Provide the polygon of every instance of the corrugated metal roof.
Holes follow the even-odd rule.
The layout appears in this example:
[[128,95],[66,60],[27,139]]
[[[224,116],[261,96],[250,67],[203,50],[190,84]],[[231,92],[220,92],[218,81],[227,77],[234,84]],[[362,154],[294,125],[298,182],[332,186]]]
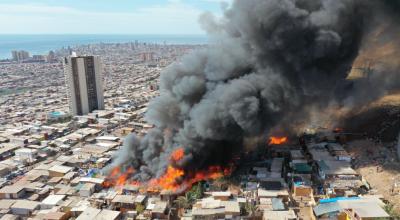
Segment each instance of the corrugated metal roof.
[[321,199],[318,201],[322,204],[323,203],[331,203],[344,200],[358,200],[361,198],[357,197],[334,197],[336,198]]
[[320,169],[324,171],[325,170],[329,170],[329,166],[322,160],[318,161],[317,162],[317,163]]
[[283,205],[282,199],[278,198],[272,198],[272,207],[274,211],[276,211],[285,210],[284,203]]
[[331,203],[327,203],[319,204],[318,206],[314,207],[314,212],[317,217],[325,214],[338,212],[342,209],[341,208],[337,202],[333,202]]
[[307,165],[309,164],[303,163],[298,163],[294,164],[294,169],[295,171],[304,173],[307,172],[311,172],[312,170],[311,166]]

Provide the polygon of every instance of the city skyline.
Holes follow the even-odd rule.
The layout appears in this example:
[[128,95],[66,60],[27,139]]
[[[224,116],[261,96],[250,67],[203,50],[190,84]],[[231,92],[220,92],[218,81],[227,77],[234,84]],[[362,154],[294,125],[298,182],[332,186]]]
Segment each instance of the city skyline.
[[90,1],[86,0],[82,1],[73,0],[69,1],[64,0],[60,1],[39,0],[31,1],[22,0],[17,2],[8,0],[0,0],[0,23],[2,27],[0,34],[205,34],[198,21],[200,15],[206,12],[210,12],[217,16],[221,16],[223,12],[222,8],[230,4],[232,0],[202,0],[198,1],[192,0],[185,1],[181,0],[167,0],[133,1],[123,0],[117,4],[110,1],[102,0],[98,1],[94,4]]

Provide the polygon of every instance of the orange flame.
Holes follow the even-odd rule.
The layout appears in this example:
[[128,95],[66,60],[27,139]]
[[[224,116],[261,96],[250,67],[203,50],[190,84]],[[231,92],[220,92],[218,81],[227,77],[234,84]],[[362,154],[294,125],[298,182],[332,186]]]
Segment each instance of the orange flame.
[[184,155],[184,149],[182,148],[180,148],[176,150],[171,154],[170,160],[171,158],[171,161],[176,162],[181,161],[179,160],[183,159]]
[[335,133],[339,133],[343,132],[343,129],[341,128],[336,128],[332,131]]
[[226,168],[224,169],[219,166],[211,166],[205,171],[200,171],[196,173],[195,174],[193,178],[188,180],[187,183],[188,186],[192,186],[195,183],[204,180],[217,179],[231,174],[233,169],[231,168]]
[[135,171],[132,167],[129,167],[125,172],[121,172],[121,171],[120,167],[115,167],[111,172],[106,181],[103,182],[103,187],[107,188],[112,187],[123,187],[123,186],[128,184],[133,185],[137,185],[138,183],[134,181],[130,181],[128,180],[129,178]]
[[287,137],[277,137],[271,136],[273,137],[270,137],[269,145],[280,145],[285,143],[289,140],[288,139]]
[[[174,165],[169,165],[164,173],[161,177],[152,179],[144,186],[148,192],[158,192],[162,190],[165,190],[173,192],[183,191],[189,188],[194,184],[200,181],[206,180],[210,180],[220,178],[227,175],[230,175],[233,170],[233,165],[229,168],[223,168],[220,166],[209,166],[207,170],[202,170],[192,173],[186,173],[183,169],[172,166]],[[128,168],[125,172],[121,172],[120,167],[115,167],[110,173],[107,179],[103,184],[104,188],[115,187],[122,187],[128,184],[138,186],[143,185],[139,182],[135,181],[130,181],[129,179],[134,172],[135,172],[133,168]],[[184,157],[184,152],[183,148],[175,150],[170,156],[171,162],[176,162],[180,160]]]
[[170,165],[167,169],[166,173],[158,179],[153,179],[149,182],[149,186],[148,190],[151,191],[156,192],[161,190],[165,190],[175,192],[186,189],[191,188],[193,184],[205,180],[211,180],[220,178],[227,175],[230,175],[233,169],[231,168],[227,168],[223,169],[222,167],[218,166],[211,166],[206,170],[202,170],[197,172],[193,174],[187,174],[191,178],[184,180],[180,180],[186,175],[183,169],[175,168]]
[[181,169],[175,168],[170,165],[167,169],[164,175],[157,179],[154,179],[150,180],[149,185],[151,190],[154,191],[159,191],[156,189],[161,189],[166,190],[175,191],[179,188],[179,184],[176,182],[178,178],[181,178],[186,173]]
[[113,177],[118,176],[120,173],[120,167],[115,167],[111,172],[110,176]]

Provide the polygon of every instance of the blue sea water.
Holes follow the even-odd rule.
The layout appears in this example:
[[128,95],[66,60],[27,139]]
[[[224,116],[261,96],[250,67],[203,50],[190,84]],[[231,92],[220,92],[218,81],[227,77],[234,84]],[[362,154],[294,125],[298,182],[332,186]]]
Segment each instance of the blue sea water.
[[133,42],[137,40],[140,42],[152,43],[183,44],[207,44],[207,37],[203,35],[0,35],[0,59],[10,58],[12,50],[27,50],[31,55],[36,54],[46,54],[51,50],[55,50],[64,47],[88,44],[101,43],[116,43]]

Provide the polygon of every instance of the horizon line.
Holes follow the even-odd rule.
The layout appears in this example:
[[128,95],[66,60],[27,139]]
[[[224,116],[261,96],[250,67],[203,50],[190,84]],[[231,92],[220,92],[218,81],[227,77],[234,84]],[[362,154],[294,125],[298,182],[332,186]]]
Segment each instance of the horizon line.
[[165,34],[159,33],[0,33],[0,35],[172,35],[170,36],[177,35],[198,36],[203,36],[207,37],[209,35],[205,34],[182,34],[176,33],[178,34],[169,33]]

